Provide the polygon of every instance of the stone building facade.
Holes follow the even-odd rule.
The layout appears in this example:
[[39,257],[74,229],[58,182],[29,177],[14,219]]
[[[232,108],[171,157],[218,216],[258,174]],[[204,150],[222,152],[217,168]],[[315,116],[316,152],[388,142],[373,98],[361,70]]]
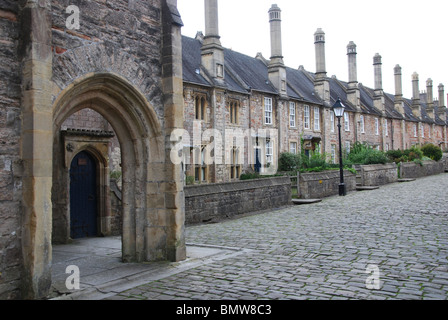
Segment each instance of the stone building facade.
[[[315,34],[316,72],[285,67],[282,54],[281,10],[274,4],[268,12],[271,29],[271,56],[268,60],[260,54],[250,57],[222,47],[220,43],[217,0],[205,0],[206,30],[194,39],[180,35],[182,24],[176,0],[121,1],[3,0],[0,4],[0,165],[0,299],[44,298],[51,287],[52,244],[70,242],[73,198],[70,194],[72,164],[83,166],[85,158],[74,162],[80,154],[87,154],[96,169],[96,234],[106,236],[115,230],[118,216],[123,240],[123,261],[183,260],[186,256],[184,228],[185,220],[184,183],[214,183],[238,180],[242,172],[259,171],[264,174],[275,173],[279,154],[287,151],[299,153],[302,139],[307,152],[316,151],[328,153],[337,161],[338,135],[331,107],[339,97],[347,107],[347,117],[343,122],[343,143],[347,149],[359,140],[383,150],[400,149],[431,142],[447,149],[447,126],[444,86],[438,85],[439,98],[435,101],[432,81],[428,80],[425,94],[420,94],[418,74],[413,79],[414,95],[410,100],[402,96],[401,67],[395,67],[396,93],[384,93],[381,84],[381,56],[374,56],[375,88],[368,88],[358,83],[356,68],[356,45],[351,42],[347,48],[350,75],[348,83],[327,75],[325,64],[325,33],[319,28]],[[122,175],[120,213],[111,207],[109,175],[120,170]],[[181,164],[172,160],[173,151],[179,146],[183,151]]]
[[[271,174],[269,167],[275,168],[278,157],[283,152],[300,153],[302,145],[306,152],[315,151],[327,154],[337,163],[339,146],[337,124],[332,107],[339,97],[346,107],[345,117],[342,121],[342,147],[349,152],[351,147],[357,142],[365,143],[380,150],[405,149],[430,142],[447,150],[447,124],[444,85],[438,85],[438,98],[434,99],[433,80],[428,79],[425,93],[420,91],[418,75],[414,74],[412,82],[414,96],[410,99],[403,97],[402,88],[401,68],[398,64],[394,70],[396,89],[394,94],[384,92],[382,85],[382,57],[377,53],[373,58],[373,71],[375,78],[375,88],[368,88],[357,81],[357,46],[351,40],[347,47],[349,78],[347,82],[327,76],[325,56],[325,32],[319,28],[314,35],[316,56],[316,70],[312,72],[300,67],[295,70],[284,65],[282,52],[281,9],[273,4],[268,13],[271,30],[271,56],[268,60],[259,53],[255,58],[221,47],[219,32],[217,0],[205,1],[205,35],[199,31],[195,38],[183,37],[184,112],[185,122],[184,128],[189,132],[184,138],[184,154],[203,153],[202,157],[187,157],[184,162],[185,175],[190,183],[215,183],[238,180],[240,173],[258,171]],[[234,132],[236,128],[244,132],[244,141],[237,146],[229,141],[228,132]],[[194,134],[194,126],[203,131],[214,131],[214,139],[208,134],[203,137]],[[236,151],[242,155],[237,166],[231,156]],[[219,153],[222,164],[217,164],[216,149],[223,150]],[[212,157],[209,166],[203,160]],[[218,145],[215,140],[228,142]],[[262,130],[270,131],[271,137]]]
[[[98,216],[94,216],[97,235],[107,234],[112,219],[107,198],[109,185],[109,150],[118,141],[121,150],[122,188],[122,261],[184,260],[186,256],[184,233],[184,200],[181,167],[168,160],[174,142],[171,138],[172,131],[183,127],[183,108],[181,39],[180,32],[182,24],[175,0],[124,1],[0,0],[0,161],[0,299],[33,299],[46,297],[51,286],[52,244],[70,242],[72,197],[69,191],[73,174],[71,164],[82,153],[88,157],[79,159],[75,166],[86,166],[87,158],[91,159],[96,173],[92,175],[96,192],[88,197],[97,201]],[[93,111],[105,120],[79,123],[92,117]]]

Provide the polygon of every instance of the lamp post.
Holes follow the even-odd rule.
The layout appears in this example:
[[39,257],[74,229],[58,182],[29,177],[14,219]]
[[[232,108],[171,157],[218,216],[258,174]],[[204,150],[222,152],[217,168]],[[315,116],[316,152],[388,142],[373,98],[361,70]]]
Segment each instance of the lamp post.
[[334,113],[338,120],[339,143],[339,154],[340,174],[339,195],[340,196],[346,196],[346,186],[344,182],[343,164],[342,153],[342,148],[341,127],[341,119],[344,115],[345,106],[344,106],[341,101],[339,97],[338,99],[334,105],[333,104],[333,109]]

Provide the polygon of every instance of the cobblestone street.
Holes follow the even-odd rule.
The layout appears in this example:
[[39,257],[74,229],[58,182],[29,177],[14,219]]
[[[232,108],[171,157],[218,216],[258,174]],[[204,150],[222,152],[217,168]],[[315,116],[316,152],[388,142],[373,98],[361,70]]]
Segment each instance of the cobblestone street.
[[[353,192],[344,197],[333,197],[325,199],[320,203],[306,206],[293,206],[261,214],[215,224],[187,227],[187,243],[240,249],[239,253],[225,259],[208,262],[178,274],[120,293],[110,299],[153,299],[157,300],[178,299],[281,299],[285,300],[298,299],[416,299],[447,300],[448,294],[448,176],[444,174],[411,182],[386,185],[375,191]],[[372,265],[379,268],[380,289],[367,289],[366,281],[372,274],[367,272]]]

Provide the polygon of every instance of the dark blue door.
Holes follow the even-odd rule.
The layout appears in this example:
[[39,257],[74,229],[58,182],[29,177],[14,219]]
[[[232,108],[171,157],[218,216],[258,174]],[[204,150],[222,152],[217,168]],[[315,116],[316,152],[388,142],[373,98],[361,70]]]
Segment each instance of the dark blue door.
[[70,171],[70,212],[71,234],[71,238],[74,239],[97,236],[97,195],[96,172],[96,164],[93,158],[86,152],[81,152],[72,160]]
[[260,153],[260,149],[256,148],[258,149],[255,149],[255,159],[256,159],[254,167],[255,171],[255,172],[260,173],[261,169]]

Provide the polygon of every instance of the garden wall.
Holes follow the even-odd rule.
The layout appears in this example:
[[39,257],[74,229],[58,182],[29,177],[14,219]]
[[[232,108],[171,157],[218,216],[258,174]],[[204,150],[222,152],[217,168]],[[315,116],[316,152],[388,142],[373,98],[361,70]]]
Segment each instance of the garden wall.
[[[328,171],[309,173],[300,173],[298,177],[298,197],[302,199],[318,199],[339,194],[340,172],[339,170],[328,170]],[[344,172],[344,182],[346,185],[346,190],[351,191],[356,189],[356,175],[346,170]]]
[[247,213],[281,207],[291,204],[291,183],[289,177],[275,177],[273,178],[267,178],[226,183],[199,185],[185,187],[185,202],[186,224],[193,224],[214,221],[218,221],[224,218],[228,218]]
[[401,163],[400,168],[400,178],[405,179],[411,179],[440,174],[445,172],[445,163],[442,161],[437,162],[435,161],[423,161],[423,166],[417,163],[411,162]]
[[398,174],[397,165],[394,163],[387,164],[380,164],[368,165],[354,166],[360,176],[362,186],[379,186],[388,184],[393,183],[398,181]]

